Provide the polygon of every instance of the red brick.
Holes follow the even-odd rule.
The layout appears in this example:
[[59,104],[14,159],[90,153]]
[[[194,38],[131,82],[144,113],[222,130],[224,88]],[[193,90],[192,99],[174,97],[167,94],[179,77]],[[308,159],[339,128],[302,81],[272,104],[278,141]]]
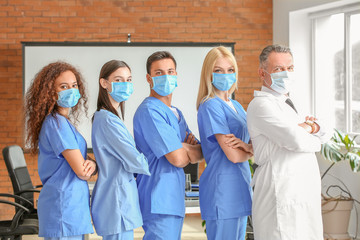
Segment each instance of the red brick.
[[193,6],[193,2],[191,1],[178,1],[177,4],[177,6],[182,7],[192,7]]
[[127,1],[127,6],[132,7],[136,7],[143,6],[144,2],[141,1],[137,2],[133,1],[129,1],[128,3]]
[[76,6],[75,5],[77,4],[73,1],[65,1],[63,0],[58,2],[59,6],[66,7]]
[[160,3],[164,3],[161,1],[144,1],[143,3],[144,7],[149,7],[163,5]]

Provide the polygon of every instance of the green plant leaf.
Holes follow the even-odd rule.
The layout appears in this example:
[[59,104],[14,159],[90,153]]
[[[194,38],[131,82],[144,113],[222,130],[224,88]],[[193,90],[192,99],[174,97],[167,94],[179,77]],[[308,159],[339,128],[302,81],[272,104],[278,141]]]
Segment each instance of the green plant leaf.
[[360,155],[358,153],[348,152],[345,157],[345,159],[349,160],[350,164],[351,167],[354,172],[356,172],[360,171]]
[[357,136],[353,137],[353,138],[347,134],[343,134],[340,130],[334,129],[334,134],[332,138],[326,143],[322,145],[321,149],[321,153],[323,157],[333,163],[326,170],[322,176],[322,179],[335,163],[344,160],[348,160],[352,171],[356,172],[360,172],[360,148],[355,146],[355,140]]
[[351,141],[348,135],[345,135],[344,139],[343,137],[345,147],[348,151],[351,146]]
[[321,153],[324,157],[326,159],[332,162],[338,162],[342,160],[344,156],[343,155],[340,151],[340,146],[330,141],[328,142],[323,144],[321,149]]
[[204,227],[206,225],[206,221],[204,219],[202,222],[202,227]]
[[335,129],[334,129],[336,133],[334,133],[333,140],[338,143],[344,143],[344,139],[343,135],[339,130]]
[[204,227],[204,233],[206,233],[206,220],[203,220],[202,223],[202,227]]
[[355,166],[354,162],[350,160],[350,162],[349,162],[352,170],[354,171],[355,167]]

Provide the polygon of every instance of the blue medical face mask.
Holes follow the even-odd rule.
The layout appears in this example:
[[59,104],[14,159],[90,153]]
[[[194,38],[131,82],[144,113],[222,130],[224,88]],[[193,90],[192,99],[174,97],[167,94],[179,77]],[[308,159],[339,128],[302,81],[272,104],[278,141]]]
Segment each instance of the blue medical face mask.
[[57,104],[61,107],[66,108],[70,108],[75,106],[78,102],[81,96],[78,89],[76,88],[73,88],[58,92],[58,97]]
[[270,74],[272,82],[272,83],[270,87],[275,91],[281,94],[285,94],[289,92],[290,92],[291,88],[293,84],[293,72],[283,71],[282,72],[278,72],[272,73]]
[[212,83],[218,90],[223,91],[228,91],[236,81],[236,73],[226,74],[213,73],[212,76],[213,78]]
[[110,95],[115,101],[121,103],[119,102],[125,101],[128,99],[133,92],[134,91],[132,82],[112,82],[112,91],[108,93],[110,94]]
[[157,93],[162,96],[166,96],[172,93],[177,86],[177,75],[161,75],[163,76],[152,77],[153,81],[153,87],[152,89]]

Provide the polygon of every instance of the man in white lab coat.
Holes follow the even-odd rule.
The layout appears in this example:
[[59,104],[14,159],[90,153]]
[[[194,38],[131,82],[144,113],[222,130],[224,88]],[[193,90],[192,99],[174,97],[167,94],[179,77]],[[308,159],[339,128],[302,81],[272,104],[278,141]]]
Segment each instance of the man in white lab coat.
[[299,117],[295,107],[289,98],[289,92],[292,84],[294,67],[292,54],[290,48],[279,45],[271,45],[264,48],[260,56],[259,76],[263,83],[261,91],[254,91],[254,97],[247,110],[247,124],[253,146],[255,163],[259,166],[255,172],[253,180],[254,191],[253,200],[253,220],[255,240],[323,240],[323,233],[321,211],[321,182],[318,164],[314,153],[321,150],[321,144],[329,139],[329,135],[314,117],[308,116],[304,118]]

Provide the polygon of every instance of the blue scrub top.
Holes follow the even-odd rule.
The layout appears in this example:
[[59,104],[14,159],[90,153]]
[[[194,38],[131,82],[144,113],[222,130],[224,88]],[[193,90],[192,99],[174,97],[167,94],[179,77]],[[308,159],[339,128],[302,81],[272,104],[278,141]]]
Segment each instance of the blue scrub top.
[[143,154],[139,153],[135,146],[133,138],[120,118],[114,114],[106,110],[95,111],[92,129],[92,141],[94,154],[98,165],[98,178],[92,193],[92,199],[91,210],[94,224],[97,234],[102,236],[122,233],[122,221],[127,232],[143,225],[142,218],[140,210],[138,192],[135,180],[133,173],[138,173],[150,175],[147,160]]
[[200,178],[199,186],[200,206],[202,218],[206,220],[211,220],[235,218],[246,216],[251,214],[252,190],[250,186],[251,175],[248,162],[238,163],[235,164],[228,160],[225,154],[216,140],[215,134],[233,134],[238,138],[247,143],[249,142],[250,138],[247,128],[246,119],[246,112],[238,102],[231,99],[237,113],[220,98],[216,97],[206,101],[199,106],[198,113],[198,123],[202,149],[207,165]]
[[148,160],[151,177],[139,174],[136,179],[138,186],[140,203],[143,219],[146,220],[153,218],[157,214],[177,215],[175,216],[185,217],[185,178],[183,168],[176,167],[169,162],[164,155],[181,148],[187,132],[191,132],[189,129],[182,113],[177,109],[180,119],[178,119],[168,106],[156,98],[152,97],[148,97],[141,103],[136,112],[133,120],[134,132],[134,136],[137,148],[145,155]]
[[62,154],[65,149],[79,149],[85,160],[86,156],[87,147],[85,139],[65,117],[59,114],[52,115],[50,114],[45,119],[42,126],[39,137],[38,172],[43,185],[38,200],[39,234],[40,237],[63,237],[80,235],[94,232],[91,222],[89,199],[90,197],[87,182],[78,178]]

